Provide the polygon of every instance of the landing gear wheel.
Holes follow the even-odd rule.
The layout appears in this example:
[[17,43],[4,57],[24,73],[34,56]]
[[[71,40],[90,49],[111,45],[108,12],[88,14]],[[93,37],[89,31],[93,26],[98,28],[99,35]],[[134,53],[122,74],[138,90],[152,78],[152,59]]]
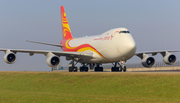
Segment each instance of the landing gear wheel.
[[111,70],[111,72],[114,72],[116,70],[114,68],[116,67],[112,67]]
[[80,72],[84,72],[82,71],[88,72],[88,67],[80,67]]
[[69,72],[72,72],[73,71],[72,67],[69,67]]
[[96,72],[100,70],[98,68],[100,67],[95,67],[94,71],[95,69],[95,73]]
[[121,71],[126,72],[126,68],[125,64],[126,60],[121,60],[120,63],[121,61],[120,68],[120,72],[123,72]]
[[88,67],[85,67],[84,71],[87,72],[88,72]]
[[95,72],[103,72],[103,67],[95,67]]
[[96,64],[96,66],[94,70],[96,72],[101,72],[99,71],[103,72],[103,67],[100,67],[101,64]]
[[124,72],[126,72],[126,66],[124,66],[123,71]]
[[77,67],[74,67],[74,70],[72,71],[77,72]]
[[103,72],[103,67],[100,67],[100,71]]
[[123,69],[121,65],[120,65],[119,70],[121,73]]
[[74,72],[72,71],[77,72],[77,67],[69,67],[69,72]]
[[115,66],[111,68],[111,71],[114,72],[119,72],[119,67],[117,67],[118,62],[115,62],[115,64],[111,63]]
[[111,70],[113,72],[118,72],[119,71],[119,67],[112,67]]
[[80,72],[83,72],[83,67],[80,67]]

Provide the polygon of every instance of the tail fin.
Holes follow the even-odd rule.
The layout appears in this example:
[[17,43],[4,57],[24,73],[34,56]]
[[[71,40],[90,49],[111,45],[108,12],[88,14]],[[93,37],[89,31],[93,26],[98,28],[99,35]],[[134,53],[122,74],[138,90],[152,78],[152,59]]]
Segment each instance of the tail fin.
[[72,37],[70,29],[67,18],[66,17],[65,11],[63,6],[60,7],[61,11],[61,15],[62,29],[63,39],[73,39],[73,37]]

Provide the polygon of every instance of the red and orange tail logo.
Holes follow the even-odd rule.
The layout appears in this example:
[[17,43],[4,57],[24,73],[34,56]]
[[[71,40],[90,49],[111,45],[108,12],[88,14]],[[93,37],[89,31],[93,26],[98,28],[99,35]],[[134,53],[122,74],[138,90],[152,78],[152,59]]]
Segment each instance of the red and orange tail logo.
[[61,12],[61,16],[62,28],[63,39],[71,39],[74,37],[72,37],[70,29],[67,18],[66,17],[65,11],[63,6],[60,7]]

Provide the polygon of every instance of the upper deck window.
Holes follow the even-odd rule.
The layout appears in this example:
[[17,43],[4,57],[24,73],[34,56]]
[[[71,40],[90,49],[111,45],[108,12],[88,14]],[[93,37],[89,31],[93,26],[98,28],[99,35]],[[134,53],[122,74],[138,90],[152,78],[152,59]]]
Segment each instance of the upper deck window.
[[128,31],[121,31],[118,33],[131,33]]

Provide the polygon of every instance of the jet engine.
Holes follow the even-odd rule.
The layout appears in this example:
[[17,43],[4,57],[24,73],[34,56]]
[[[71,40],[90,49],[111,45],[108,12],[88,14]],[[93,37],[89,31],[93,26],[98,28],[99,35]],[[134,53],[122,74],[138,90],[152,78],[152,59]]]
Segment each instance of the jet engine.
[[60,65],[60,58],[57,56],[51,53],[48,53],[47,56],[47,62],[46,60],[47,65],[51,67],[56,67],[59,63]]
[[141,64],[145,67],[152,68],[150,67],[154,66],[155,62],[155,59],[154,58],[149,56],[145,56],[145,58],[144,56],[141,62]]
[[176,56],[170,53],[166,53],[166,54],[163,59],[164,63],[169,64],[167,65],[171,65],[175,63],[176,61]]
[[6,52],[6,53],[4,57],[4,61],[9,64],[11,64],[15,62],[16,60],[16,55],[12,52],[9,50],[7,51]]

